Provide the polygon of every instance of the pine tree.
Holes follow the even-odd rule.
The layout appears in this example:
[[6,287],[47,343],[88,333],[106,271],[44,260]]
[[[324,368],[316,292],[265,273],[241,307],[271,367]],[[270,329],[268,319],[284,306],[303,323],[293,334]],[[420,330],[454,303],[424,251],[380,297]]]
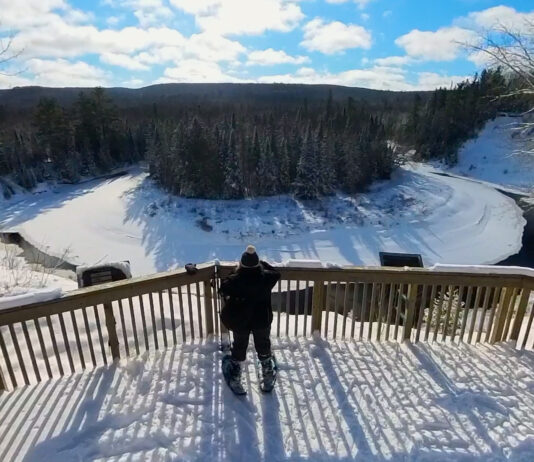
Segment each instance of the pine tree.
[[231,129],[229,137],[224,173],[225,172],[223,195],[223,198],[228,199],[237,199],[243,197],[243,185],[242,176],[238,152],[237,151],[235,130]]
[[320,194],[318,173],[318,169],[316,153],[316,140],[309,126],[308,127],[304,139],[297,169],[297,176],[294,185],[294,191],[297,198],[304,199],[314,199],[318,198]]

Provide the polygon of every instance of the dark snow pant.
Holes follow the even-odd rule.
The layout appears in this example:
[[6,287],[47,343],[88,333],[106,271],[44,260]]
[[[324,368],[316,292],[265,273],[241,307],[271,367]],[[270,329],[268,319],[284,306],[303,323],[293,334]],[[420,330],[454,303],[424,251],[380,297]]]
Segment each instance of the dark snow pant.
[[249,341],[250,333],[252,332],[254,339],[254,346],[260,360],[264,359],[271,356],[270,327],[263,329],[254,329],[250,331],[233,331],[232,358],[237,361],[244,361],[246,358],[246,353]]

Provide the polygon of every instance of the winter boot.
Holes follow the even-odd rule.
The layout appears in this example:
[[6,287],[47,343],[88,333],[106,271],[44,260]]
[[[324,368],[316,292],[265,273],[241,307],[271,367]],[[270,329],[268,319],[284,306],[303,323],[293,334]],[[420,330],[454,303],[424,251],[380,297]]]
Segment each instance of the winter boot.
[[269,392],[273,389],[276,382],[277,370],[277,365],[274,356],[271,355],[263,358],[259,358],[261,368],[260,385],[260,389],[264,392]]
[[232,391],[237,395],[243,395],[247,393],[243,386],[242,381],[242,375],[241,364],[237,361],[233,359],[230,355],[225,355],[222,360],[222,370],[225,380]]

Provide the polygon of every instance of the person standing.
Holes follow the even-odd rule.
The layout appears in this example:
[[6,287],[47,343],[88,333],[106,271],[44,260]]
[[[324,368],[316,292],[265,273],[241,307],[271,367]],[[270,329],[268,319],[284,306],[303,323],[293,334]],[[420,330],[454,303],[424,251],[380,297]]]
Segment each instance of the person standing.
[[220,292],[224,300],[224,304],[221,315],[222,322],[233,334],[233,343],[231,349],[231,355],[224,356],[222,367],[225,378],[232,390],[238,394],[246,393],[241,383],[242,371],[242,364],[245,360],[250,337],[252,333],[255,348],[261,368],[261,391],[272,391],[276,378],[276,362],[271,349],[270,330],[273,317],[271,301],[271,292],[281,276],[279,272],[266,262],[259,259],[256,249],[253,245],[249,245],[241,257],[238,268],[221,283]]

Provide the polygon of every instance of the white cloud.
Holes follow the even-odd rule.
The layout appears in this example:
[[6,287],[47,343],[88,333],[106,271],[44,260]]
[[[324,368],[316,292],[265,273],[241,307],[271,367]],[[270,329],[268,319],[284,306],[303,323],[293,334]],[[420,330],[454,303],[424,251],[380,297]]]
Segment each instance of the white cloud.
[[284,50],[275,50],[270,48],[265,50],[256,50],[249,53],[248,58],[247,65],[251,65],[268,66],[280,64],[303,64],[310,61],[307,56],[294,56],[288,55]]
[[146,84],[143,80],[133,78],[135,79],[131,79],[126,81],[124,81],[120,85],[128,88],[140,88],[146,85]]
[[182,82],[185,83],[211,83],[234,82],[243,82],[243,80],[225,73],[221,69],[216,63],[204,61],[196,59],[181,60],[176,67],[165,69],[163,77],[157,80],[157,83]]
[[385,18],[389,17],[393,14],[392,10],[386,10],[382,13],[382,17]]
[[441,61],[450,61],[455,59],[460,55],[465,43],[471,43],[476,40],[478,36],[474,31],[454,26],[441,28],[434,32],[430,31],[421,31],[416,29],[396,39],[395,43],[404,49],[409,56],[426,60]]
[[133,11],[141,26],[144,27],[150,25],[155,25],[159,24],[166,19],[174,17],[174,15],[171,9],[167,6],[166,6],[162,0],[120,0],[117,6],[129,8]]
[[115,26],[121,21],[121,17],[117,16],[111,16],[106,19],[106,23],[110,26]]
[[521,13],[511,7],[501,5],[481,11],[470,13],[467,18],[460,18],[457,23],[464,24],[468,27],[487,29],[505,28],[524,33],[532,30],[532,25],[534,22],[534,11],[527,13]]
[[32,84],[53,87],[76,86],[89,87],[109,85],[110,80],[109,75],[103,70],[82,61],[73,62],[63,59],[50,60],[36,59],[32,59],[27,62],[28,71],[33,73]]
[[385,90],[411,90],[415,88],[407,82],[403,70],[379,67],[375,67],[366,69],[357,69],[349,70],[338,73],[320,72],[312,68],[305,67],[292,74],[273,75],[260,77],[258,81],[264,83],[292,83],[315,84],[326,84],[361,87]]
[[259,77],[258,81],[264,83],[291,83],[314,84],[327,84],[369,88],[381,90],[408,91],[421,90],[432,90],[436,88],[449,86],[465,80],[466,76],[450,76],[424,72],[416,74],[414,83],[409,81],[406,71],[401,69],[382,66],[375,66],[370,68],[349,70],[338,73],[320,72],[312,68],[304,67],[291,74],[283,74]]
[[195,16],[196,24],[203,30],[222,35],[234,35],[247,34],[256,35],[261,34],[268,30],[287,32],[295,28],[304,17],[297,0],[170,0],[171,4],[179,9]]
[[370,15],[366,13],[363,13],[360,15],[362,20],[364,21],[368,21],[370,19]]
[[390,56],[383,58],[378,58],[374,60],[375,64],[382,66],[403,66],[414,62],[414,59],[409,56]]
[[361,26],[353,24],[347,24],[337,21],[326,23],[320,18],[316,18],[304,25],[304,39],[300,44],[310,51],[318,51],[327,54],[332,54],[353,48],[360,48],[369,49],[371,45],[371,33]]
[[100,56],[100,61],[104,63],[132,70],[141,70],[139,71],[149,70],[148,66],[131,57],[131,56],[127,54],[117,53],[102,53]]
[[418,82],[418,88],[422,90],[431,90],[444,87],[449,88],[459,83],[469,79],[469,76],[453,76],[441,75],[436,73],[428,72],[419,73]]

